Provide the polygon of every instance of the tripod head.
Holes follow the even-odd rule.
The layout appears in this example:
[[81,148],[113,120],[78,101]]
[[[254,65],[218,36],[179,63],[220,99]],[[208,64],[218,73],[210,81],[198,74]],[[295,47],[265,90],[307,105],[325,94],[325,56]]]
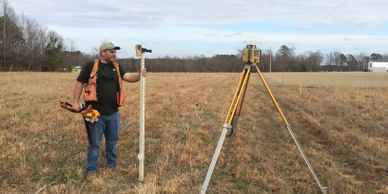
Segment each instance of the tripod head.
[[242,51],[242,63],[245,65],[258,64],[260,62],[261,50],[256,47],[256,45],[247,45]]
[[138,44],[135,46],[136,52],[136,56],[141,56],[142,54],[143,53],[147,53],[145,52],[152,53],[152,50],[150,49],[142,48],[142,45]]

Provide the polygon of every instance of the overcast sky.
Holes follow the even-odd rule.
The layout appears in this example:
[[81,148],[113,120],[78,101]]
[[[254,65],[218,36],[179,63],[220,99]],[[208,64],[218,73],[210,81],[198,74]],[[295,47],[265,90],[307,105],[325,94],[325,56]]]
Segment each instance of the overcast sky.
[[283,44],[295,48],[296,53],[319,50],[324,53],[332,51],[340,51],[346,53],[373,52],[388,53],[388,0],[322,0],[318,1],[286,0],[182,0],[76,0],[9,0],[10,4],[18,14],[23,14],[38,21],[44,26],[62,35],[67,42],[74,41],[77,49],[89,53],[103,41],[111,41],[123,48],[119,53],[119,57],[134,57],[134,44],[141,43],[145,47],[153,50],[152,56],[157,57],[166,55],[179,57],[183,56],[225,54],[234,54],[248,43],[253,43],[264,50],[271,48],[274,52]]

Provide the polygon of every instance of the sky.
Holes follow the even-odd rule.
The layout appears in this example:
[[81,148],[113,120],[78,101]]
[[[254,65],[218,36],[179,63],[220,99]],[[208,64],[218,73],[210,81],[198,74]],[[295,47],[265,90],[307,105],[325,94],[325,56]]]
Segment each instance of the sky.
[[8,0],[17,14],[23,14],[30,18],[35,19],[49,30],[53,30],[63,36],[69,47],[72,41],[77,50],[87,53],[93,53],[103,41],[110,41],[122,48],[118,53],[118,57],[135,57],[135,44],[142,44],[144,48],[152,49],[151,57],[181,57],[199,55],[212,56],[218,54],[235,54],[248,44],[255,44],[264,51],[270,49],[275,53],[282,44],[295,48],[295,53],[302,54],[308,51],[320,51],[324,53],[335,51],[346,53],[388,53],[388,1],[384,0],[302,0],[211,0],[80,0]]

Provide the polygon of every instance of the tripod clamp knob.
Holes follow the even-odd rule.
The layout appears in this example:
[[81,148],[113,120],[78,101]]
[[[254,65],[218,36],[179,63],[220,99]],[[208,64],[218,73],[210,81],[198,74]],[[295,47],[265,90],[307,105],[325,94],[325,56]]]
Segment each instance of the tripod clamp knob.
[[228,124],[224,124],[223,127],[224,128],[228,129],[232,129],[232,125]]

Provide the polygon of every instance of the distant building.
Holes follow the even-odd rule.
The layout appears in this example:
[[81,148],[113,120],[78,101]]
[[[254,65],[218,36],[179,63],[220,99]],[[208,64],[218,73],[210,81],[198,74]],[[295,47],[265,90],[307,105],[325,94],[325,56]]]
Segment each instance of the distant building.
[[72,72],[79,72],[83,69],[82,68],[81,66],[77,66],[73,68]]
[[378,62],[370,61],[368,64],[368,71],[373,72],[388,72],[388,62]]

